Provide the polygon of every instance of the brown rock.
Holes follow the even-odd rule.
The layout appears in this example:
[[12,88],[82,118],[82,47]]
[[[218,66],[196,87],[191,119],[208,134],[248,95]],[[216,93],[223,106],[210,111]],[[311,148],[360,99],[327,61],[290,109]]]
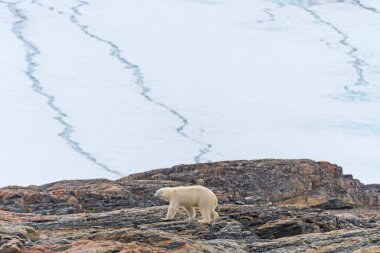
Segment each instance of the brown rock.
[[352,253],[379,253],[380,251],[380,246],[368,246],[370,247],[365,247],[361,249],[355,251]]
[[212,188],[220,194],[228,198],[228,202],[234,202],[243,198],[251,196],[259,196],[272,202],[281,205],[314,206],[329,208],[344,208],[356,206],[378,205],[377,203],[380,192],[370,191],[362,184],[357,180],[344,176],[341,167],[325,162],[316,162],[309,160],[257,160],[253,161],[240,161],[222,162],[194,165],[184,165],[176,166],[170,169],[161,169],[132,175],[124,180],[136,180],[157,178],[158,174],[160,179],[171,180],[188,184],[196,184],[201,178],[204,186]]
[[21,253],[22,243],[18,238],[14,238],[7,236],[5,236],[0,234],[0,253]]
[[359,252],[366,249],[375,250],[379,247],[380,233],[380,228],[370,229],[366,230],[362,229],[354,230],[341,230],[324,233],[318,233],[302,235],[291,237],[282,238],[275,240],[259,242],[248,245],[247,249],[250,252],[264,252],[268,253],[287,252],[314,252],[319,253],[342,252]]
[[269,222],[263,225],[256,229],[256,233],[262,238],[269,239],[275,239],[283,237],[287,237],[301,234],[303,233],[302,222],[292,219],[286,219],[282,220],[278,220],[271,222]]
[[[63,181],[45,185],[24,187],[11,186],[0,189],[0,252],[158,252],[341,252],[376,252],[380,246],[380,215],[379,208],[380,185],[364,185],[350,176],[343,175],[341,167],[325,162],[316,162],[308,160],[257,160],[255,161],[236,161],[189,165],[183,165],[136,174],[114,181],[103,179]],[[218,197],[220,203],[217,210],[220,216],[218,220],[209,225],[186,221],[187,215],[183,210],[179,211],[175,220],[163,222],[168,207],[166,203],[152,196],[159,187],[185,185],[201,184],[212,189]]]

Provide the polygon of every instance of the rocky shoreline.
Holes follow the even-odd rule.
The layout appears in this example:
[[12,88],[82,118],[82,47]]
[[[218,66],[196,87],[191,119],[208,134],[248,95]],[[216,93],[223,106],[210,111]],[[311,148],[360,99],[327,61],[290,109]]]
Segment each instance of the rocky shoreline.
[[[132,175],[113,181],[104,179],[63,181],[40,186],[30,186],[26,187],[12,186],[0,188],[0,253],[19,252],[380,252],[380,185],[364,185],[350,175],[344,175],[339,166],[325,162],[317,162],[309,160],[254,160],[252,161],[234,161],[175,166],[167,169],[160,169]],[[173,221],[163,221],[168,205],[152,196],[159,187],[201,184],[217,193],[219,204],[218,210],[220,218],[211,225],[207,225],[185,221],[186,213],[181,211]]]

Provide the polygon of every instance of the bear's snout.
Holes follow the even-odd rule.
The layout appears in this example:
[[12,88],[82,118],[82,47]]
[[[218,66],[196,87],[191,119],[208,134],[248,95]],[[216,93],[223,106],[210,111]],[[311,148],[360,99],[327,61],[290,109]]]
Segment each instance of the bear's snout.
[[154,195],[154,197],[159,197],[160,196],[159,192],[156,192]]

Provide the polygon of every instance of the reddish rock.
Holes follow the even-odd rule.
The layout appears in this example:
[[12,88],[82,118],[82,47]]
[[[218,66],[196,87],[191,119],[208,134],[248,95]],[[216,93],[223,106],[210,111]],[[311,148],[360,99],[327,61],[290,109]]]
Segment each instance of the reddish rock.
[[342,168],[336,165],[334,165],[328,162],[322,161],[317,163],[329,174],[335,178],[341,178],[347,175],[343,175]]

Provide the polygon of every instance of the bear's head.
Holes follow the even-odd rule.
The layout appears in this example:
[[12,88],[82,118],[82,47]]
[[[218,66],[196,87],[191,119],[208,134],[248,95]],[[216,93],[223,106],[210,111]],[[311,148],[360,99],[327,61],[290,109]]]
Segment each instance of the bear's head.
[[170,200],[172,193],[172,188],[170,187],[166,187],[158,189],[154,195],[154,196],[167,201],[171,201]]

